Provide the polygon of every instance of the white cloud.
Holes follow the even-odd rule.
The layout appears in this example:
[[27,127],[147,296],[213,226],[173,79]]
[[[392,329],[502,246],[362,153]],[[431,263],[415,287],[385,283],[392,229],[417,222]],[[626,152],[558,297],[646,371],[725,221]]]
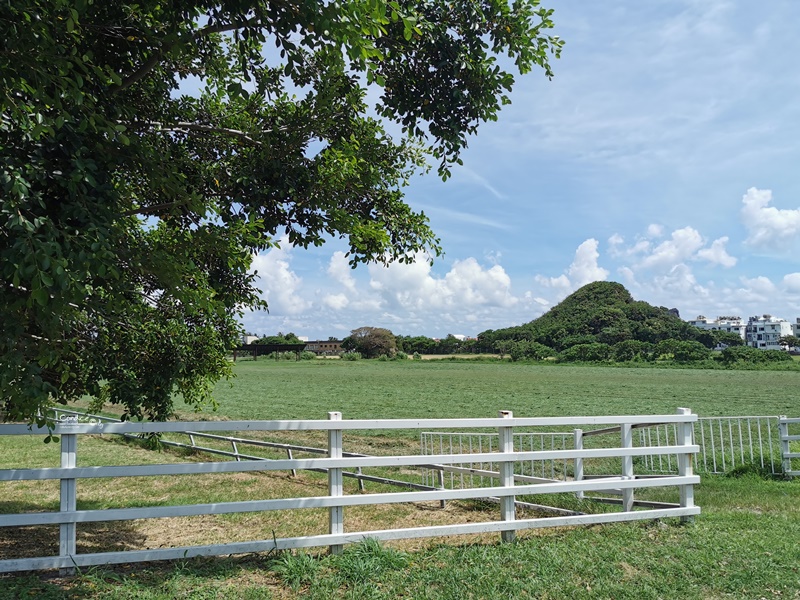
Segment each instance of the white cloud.
[[784,291],[790,293],[800,294],[800,273],[792,273],[784,276],[782,282]]
[[328,275],[350,292],[356,292],[355,278],[353,276],[353,271],[349,264],[344,252],[340,251],[335,251],[331,258],[327,270]]
[[281,240],[281,247],[272,249],[266,253],[255,256],[251,268],[258,273],[256,285],[261,291],[262,297],[268,302],[270,314],[275,315],[297,315],[308,310],[313,304],[301,297],[302,279],[290,269],[290,247],[287,240]]
[[632,246],[628,247],[624,247],[624,238],[619,234],[615,233],[608,239],[609,247],[609,254],[615,258],[624,258],[647,253],[651,247],[651,242],[646,239],[640,239]]
[[687,226],[672,233],[671,239],[663,242],[653,249],[653,253],[642,260],[641,266],[645,268],[652,268],[669,269],[689,259],[699,250],[703,247],[703,238],[695,229]]
[[565,273],[557,277],[550,278],[539,275],[535,275],[535,281],[544,286],[556,290],[559,296],[564,296],[591,282],[605,280],[610,272],[598,265],[599,252],[597,251],[598,242],[594,237],[585,241],[577,248],[573,262],[568,268]]
[[339,294],[328,294],[324,296],[322,301],[324,305],[335,310],[341,310],[345,308],[350,304],[349,300],[346,295],[341,293]]
[[568,269],[567,273],[575,289],[592,282],[605,280],[609,276],[609,271],[599,266],[597,261],[599,257],[598,246],[598,241],[592,238],[583,242],[578,248],[575,255],[575,259]]
[[428,312],[433,309],[452,308],[465,310],[477,307],[511,307],[519,300],[511,294],[511,279],[500,265],[495,265],[488,269],[481,267],[475,258],[471,257],[454,263],[449,272],[442,278],[437,278],[432,275],[429,263],[421,258],[414,263],[410,264],[394,263],[387,266],[371,265],[369,269],[371,276],[370,286],[390,305],[410,309]]
[[800,239],[800,208],[794,209],[779,209],[769,205],[772,201],[772,190],[760,190],[756,188],[749,188],[742,199],[743,206],[741,210],[742,220],[748,232],[748,236],[744,243],[754,248],[778,250],[785,248],[786,243]]
[[742,301],[751,303],[755,303],[761,306],[769,306],[771,301],[776,297],[777,291],[776,287],[769,278],[762,276],[748,279],[743,276],[740,280],[743,286],[736,290],[736,296]]
[[686,264],[678,264],[673,267],[666,273],[658,276],[653,279],[653,287],[660,290],[662,294],[674,299],[684,295],[690,294],[696,298],[698,296],[709,297],[709,292],[705,287],[698,283],[691,269]]
[[659,224],[650,224],[647,229],[647,233],[649,237],[654,238],[661,238],[664,234],[664,227]]
[[725,247],[730,238],[723,237],[714,241],[710,248],[702,249],[698,251],[697,256],[714,264],[718,264],[724,267],[729,268],[736,265],[737,259],[728,253]]

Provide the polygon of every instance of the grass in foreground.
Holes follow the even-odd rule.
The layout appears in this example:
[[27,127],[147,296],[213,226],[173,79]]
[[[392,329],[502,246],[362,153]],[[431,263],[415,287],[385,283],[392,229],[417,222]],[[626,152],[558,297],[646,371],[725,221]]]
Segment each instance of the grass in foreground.
[[90,569],[71,579],[49,579],[38,574],[0,577],[0,598],[87,599],[116,598],[158,600],[174,599],[339,598],[637,598],[800,598],[800,487],[799,483],[748,478],[706,477],[698,492],[698,502],[705,510],[692,525],[680,525],[676,521],[609,525],[532,532],[513,544],[455,540],[427,545],[412,552],[371,542],[347,548],[342,557],[296,553],[182,561],[177,563],[124,566],[114,569]]

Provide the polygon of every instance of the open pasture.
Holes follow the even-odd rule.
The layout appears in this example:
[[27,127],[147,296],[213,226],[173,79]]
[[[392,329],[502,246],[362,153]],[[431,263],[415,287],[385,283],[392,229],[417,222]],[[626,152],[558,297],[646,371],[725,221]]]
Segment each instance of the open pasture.
[[[233,419],[324,419],[328,411],[341,411],[344,418],[475,418],[496,416],[498,410],[511,410],[519,417],[630,414],[674,414],[676,407],[687,407],[700,416],[768,415],[800,415],[800,371],[739,371],[517,364],[504,362],[404,361],[273,361],[263,359],[256,361],[241,361],[236,366],[236,377],[230,382],[220,382],[214,393],[220,405],[218,415]],[[182,418],[193,418],[179,405]]]

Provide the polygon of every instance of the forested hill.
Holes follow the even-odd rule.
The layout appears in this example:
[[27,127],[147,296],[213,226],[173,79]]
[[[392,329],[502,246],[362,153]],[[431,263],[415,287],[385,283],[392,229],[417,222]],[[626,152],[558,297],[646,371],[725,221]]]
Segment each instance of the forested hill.
[[684,322],[675,313],[664,307],[655,307],[646,302],[634,300],[624,285],[613,282],[593,282],[579,289],[545,314],[526,324],[498,330],[488,330],[478,335],[479,340],[493,345],[504,340],[511,341],[525,340],[542,344],[558,352],[576,345],[598,343],[612,345],[629,340],[654,344],[669,339],[680,341],[701,341],[707,344],[712,341],[701,339],[709,334]]

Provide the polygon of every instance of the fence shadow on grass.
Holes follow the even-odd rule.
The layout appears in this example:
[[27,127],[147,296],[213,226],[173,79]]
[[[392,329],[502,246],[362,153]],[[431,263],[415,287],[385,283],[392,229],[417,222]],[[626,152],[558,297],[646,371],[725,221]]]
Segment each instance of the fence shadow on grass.
[[[79,553],[87,553],[121,551],[143,548],[147,538],[142,531],[138,530],[133,522],[118,521],[102,523],[78,523],[77,528],[77,549]],[[58,555],[59,549],[59,525],[34,525],[17,527],[4,527],[0,536],[0,560]],[[41,506],[16,502],[0,502],[0,514],[11,512],[16,513],[34,513],[41,510]]]

